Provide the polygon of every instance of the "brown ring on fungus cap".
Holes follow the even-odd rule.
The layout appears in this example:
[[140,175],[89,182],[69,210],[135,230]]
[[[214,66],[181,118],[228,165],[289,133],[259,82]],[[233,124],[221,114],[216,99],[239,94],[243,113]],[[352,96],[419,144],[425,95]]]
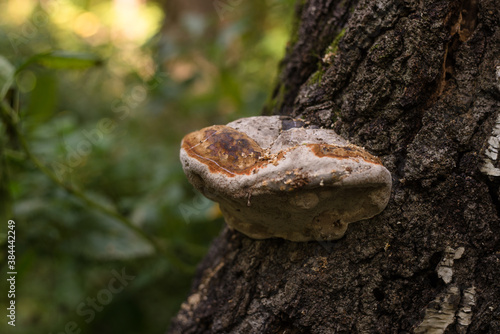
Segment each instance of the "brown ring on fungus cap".
[[349,223],[370,218],[380,213],[388,204],[392,184],[390,172],[382,165],[380,160],[360,147],[351,144],[331,130],[323,129],[293,128],[295,124],[302,127],[304,123],[279,116],[262,116],[241,119],[228,124],[208,127],[186,135],[181,144],[180,158],[187,178],[206,197],[218,202],[228,225],[252,238],[260,239],[278,237],[293,241],[336,240],[343,236]]
[[209,169],[211,173],[223,173],[230,177],[240,174],[249,174],[256,168],[263,163],[259,160],[263,152],[262,148],[252,139],[243,133],[226,126],[216,125],[189,134],[184,137],[182,144],[182,149],[186,151],[189,156],[206,165]]

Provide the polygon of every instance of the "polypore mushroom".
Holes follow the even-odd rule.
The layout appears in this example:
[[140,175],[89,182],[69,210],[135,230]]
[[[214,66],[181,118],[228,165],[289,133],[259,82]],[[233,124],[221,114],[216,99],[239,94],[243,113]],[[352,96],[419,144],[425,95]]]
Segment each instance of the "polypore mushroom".
[[219,203],[226,222],[231,227],[253,238],[260,239],[278,237],[293,241],[334,240],[343,237],[349,223],[373,217],[382,211],[387,205],[391,189],[391,175],[378,158],[370,154],[360,147],[350,144],[332,130],[304,128],[304,122],[278,116],[247,117],[224,125],[211,126],[184,136],[181,146],[180,157],[186,177],[204,196]]

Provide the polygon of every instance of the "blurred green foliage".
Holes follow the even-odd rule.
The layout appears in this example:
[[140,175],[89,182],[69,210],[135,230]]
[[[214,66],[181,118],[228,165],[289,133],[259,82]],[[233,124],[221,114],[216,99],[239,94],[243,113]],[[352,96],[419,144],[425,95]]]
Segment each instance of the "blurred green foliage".
[[[224,223],[216,205],[195,193],[184,177],[178,158],[179,143],[184,134],[211,124],[222,124],[241,117],[257,115],[269,93],[289,35],[293,0],[192,2],[191,7],[171,6],[167,3],[132,0],[9,0],[0,2],[0,93],[3,100],[3,114],[0,131],[0,263],[2,272],[7,273],[7,220],[16,221],[16,327],[7,326],[5,319],[0,323],[0,333],[70,333],[74,325],[84,333],[163,333],[188,293],[194,270]],[[133,279],[119,292],[109,294],[109,285],[123,269]],[[4,278],[0,283],[0,305],[6,305],[8,287]],[[157,252],[152,244],[124,222],[130,223],[165,251]],[[30,151],[47,169],[46,174],[29,155]],[[89,316],[93,297],[97,302],[93,317]],[[47,177],[51,172],[58,182]]]

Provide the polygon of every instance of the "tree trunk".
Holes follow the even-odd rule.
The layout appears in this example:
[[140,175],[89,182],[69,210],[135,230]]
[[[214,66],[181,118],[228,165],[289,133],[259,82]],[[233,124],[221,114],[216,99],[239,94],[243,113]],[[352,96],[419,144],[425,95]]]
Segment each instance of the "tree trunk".
[[216,240],[199,268],[189,297],[173,320],[169,333],[500,333],[500,206],[499,202],[500,164],[497,158],[500,134],[500,4],[499,0],[467,1],[437,0],[374,0],[357,1],[307,0],[297,5],[295,30],[280,68],[279,81],[264,112],[302,117],[316,125],[332,128],[339,134],[381,158],[393,176],[393,191],[388,207],[377,217],[349,225],[345,237],[335,242],[291,242],[278,239],[254,240],[226,228]]

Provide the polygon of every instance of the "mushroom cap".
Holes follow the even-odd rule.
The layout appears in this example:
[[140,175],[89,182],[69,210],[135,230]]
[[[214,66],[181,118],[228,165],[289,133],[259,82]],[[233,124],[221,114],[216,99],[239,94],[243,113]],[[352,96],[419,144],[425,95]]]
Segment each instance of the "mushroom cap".
[[278,237],[293,241],[334,240],[343,237],[349,223],[373,217],[385,208],[389,200],[392,182],[390,173],[381,163],[379,159],[357,146],[350,144],[332,130],[303,128],[303,122],[280,116],[262,116],[239,119],[226,125],[214,125],[186,135],[181,144],[180,159],[187,178],[204,196],[219,203],[227,224],[250,237],[258,239]]

